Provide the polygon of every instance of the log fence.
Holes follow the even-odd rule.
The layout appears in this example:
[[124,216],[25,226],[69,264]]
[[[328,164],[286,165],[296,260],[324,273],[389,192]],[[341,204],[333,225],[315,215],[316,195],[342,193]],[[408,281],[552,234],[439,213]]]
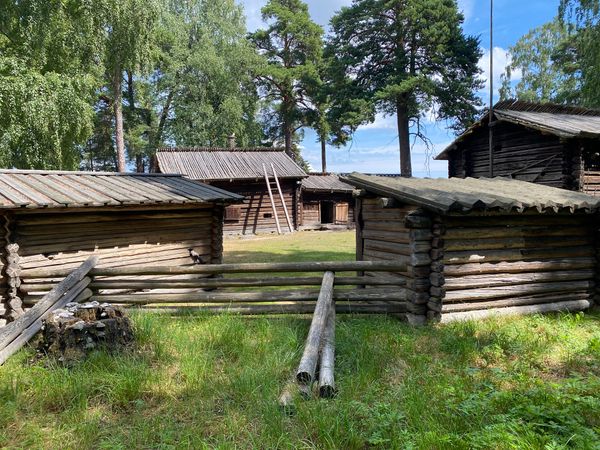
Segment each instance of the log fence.
[[[90,282],[88,288],[93,292],[89,300],[109,303],[142,307],[157,311],[173,312],[179,309],[187,311],[224,312],[253,315],[263,314],[313,313],[319,294],[317,287],[322,285],[323,274],[330,272],[343,273],[332,280],[332,298],[336,303],[335,309],[339,313],[376,313],[405,314],[407,310],[406,277],[406,263],[393,261],[316,261],[311,262],[218,264],[183,266],[152,266],[96,267],[89,271]],[[20,290],[24,305],[30,307],[40,301],[44,294],[55,285],[48,280],[59,280],[70,272],[68,268],[51,268],[22,269]]]

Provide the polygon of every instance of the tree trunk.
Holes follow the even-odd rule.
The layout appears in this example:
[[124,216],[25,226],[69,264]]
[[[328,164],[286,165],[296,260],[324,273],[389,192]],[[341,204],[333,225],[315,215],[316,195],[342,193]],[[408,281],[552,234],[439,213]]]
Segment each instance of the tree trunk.
[[326,154],[326,140],[322,137],[320,138],[321,146],[321,156],[322,168],[322,172],[324,175],[327,171]]
[[144,156],[135,150],[131,140],[131,131],[136,122],[136,115],[135,104],[134,87],[133,74],[131,70],[127,70],[127,98],[129,105],[129,114],[127,120],[128,133],[130,133],[130,139],[128,143],[128,148],[131,155],[135,154],[136,166],[136,172],[141,173],[145,172]]
[[168,93],[162,110],[160,115],[159,122],[156,132],[154,134],[150,143],[153,150],[155,150],[161,145],[164,128],[166,123],[173,98],[175,89],[171,88]]
[[400,173],[402,177],[411,177],[412,175],[409,129],[409,120],[407,108],[400,98],[396,101],[397,120],[397,124],[399,139],[400,163]]
[[115,127],[115,138],[117,158],[117,172],[126,172],[125,148],[124,141],[123,119],[122,104],[122,72],[120,68],[118,68],[113,75],[113,81],[114,101],[113,105],[114,109]]
[[293,151],[292,144],[292,139],[293,133],[292,128],[292,124],[286,119],[284,122],[284,130],[285,148],[285,152],[291,157],[295,160],[295,155]]

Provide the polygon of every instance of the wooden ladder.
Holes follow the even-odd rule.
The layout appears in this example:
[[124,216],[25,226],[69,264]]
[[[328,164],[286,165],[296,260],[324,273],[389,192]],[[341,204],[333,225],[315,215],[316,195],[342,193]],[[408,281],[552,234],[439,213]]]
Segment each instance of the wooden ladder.
[[[263,168],[265,180],[276,225],[278,234],[282,234],[281,230],[279,218],[273,195],[271,184],[265,164],[263,164]],[[273,173],[273,175],[280,200],[281,200],[285,216],[290,232],[293,232],[293,226],[290,219],[283,194],[281,190],[280,184],[278,180],[276,172],[273,164],[271,162],[271,166]]]

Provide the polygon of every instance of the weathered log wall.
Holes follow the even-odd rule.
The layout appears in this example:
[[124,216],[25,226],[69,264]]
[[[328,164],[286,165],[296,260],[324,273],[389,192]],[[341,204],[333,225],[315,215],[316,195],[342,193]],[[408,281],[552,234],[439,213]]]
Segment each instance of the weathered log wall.
[[359,198],[357,206],[357,259],[399,261],[407,264],[407,272],[399,273],[390,273],[386,275],[398,279],[398,290],[402,285],[406,288],[408,319],[416,323],[424,321],[427,310],[430,283],[429,279],[431,260],[430,256],[431,244],[431,219],[423,212],[414,206],[398,205],[388,199],[378,197],[376,198]]
[[[249,234],[273,232],[277,231],[275,219],[265,180],[258,180],[254,182],[243,182],[239,181],[223,182],[210,182],[211,185],[236,193],[245,197],[244,202],[238,206],[240,210],[239,219],[225,220],[224,229],[225,234]],[[295,230],[298,225],[298,214],[299,210],[297,200],[298,183],[296,179],[280,179],[279,181],[289,215]],[[273,197],[282,230],[288,230],[282,203],[276,190],[273,186]]]
[[[528,181],[561,188],[579,188],[574,185],[573,172],[573,160],[569,147],[562,142],[559,137],[546,134],[520,126],[504,122],[497,122],[493,129],[494,140],[493,155],[493,176],[510,176],[519,180]],[[459,148],[453,151],[449,158],[449,177],[489,177],[489,140],[487,128],[480,128],[462,142],[458,144]]]
[[[593,300],[597,267],[596,250],[596,229],[592,217],[585,215],[535,215],[522,214],[506,216],[449,216],[438,218],[434,228],[430,298],[430,317],[444,320],[466,316],[474,311],[491,310],[504,308],[576,302],[580,305]],[[540,311],[553,309],[541,307]]]
[[314,200],[303,199],[302,204],[301,225],[304,227],[308,227],[313,226],[321,223],[320,210],[320,201]]
[[[45,268],[51,270],[55,268],[68,269],[77,267],[92,254],[100,256],[98,267],[180,266],[185,265],[219,263],[222,257],[222,206],[209,206],[202,208],[168,208],[151,210],[106,208],[92,212],[71,211],[58,213],[37,212],[20,212],[14,214],[13,241],[19,244],[20,267],[26,274],[27,269]],[[29,287],[28,292],[21,292],[21,298],[28,300],[40,295],[44,290],[36,291],[30,287],[56,282],[51,278],[47,279],[41,278],[31,279],[23,275],[20,282]]]

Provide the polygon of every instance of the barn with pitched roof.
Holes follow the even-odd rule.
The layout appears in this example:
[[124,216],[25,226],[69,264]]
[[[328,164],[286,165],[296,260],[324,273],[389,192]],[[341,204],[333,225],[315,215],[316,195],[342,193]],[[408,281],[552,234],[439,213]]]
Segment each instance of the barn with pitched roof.
[[[493,119],[490,126],[487,113],[437,156],[436,160],[448,160],[448,176],[462,178],[500,176],[583,192],[593,195],[600,195],[600,110],[551,104],[543,104],[512,100],[498,102],[493,109]],[[490,129],[492,136],[492,149],[490,153],[489,137]]]
[[56,279],[31,279],[21,273],[31,269],[76,268],[92,254],[100,256],[99,267],[152,266],[181,266],[199,264],[220,263],[222,259],[222,229],[224,209],[233,203],[240,202],[242,197],[215,187],[196,182],[177,175],[18,170],[0,170],[0,322],[16,318],[24,307],[32,305]]
[[178,173],[190,179],[195,180],[244,196],[244,203],[226,208],[224,230],[228,234],[252,234],[282,230],[283,232],[296,230],[301,223],[301,181],[308,176],[301,167],[281,149],[273,148],[216,148],[193,147],[189,148],[163,148],[158,150],[156,155],[158,171],[162,173]]
[[408,310],[415,322],[431,319],[444,321],[510,314],[558,311],[575,311],[589,308],[598,297],[597,283],[600,266],[598,255],[600,198],[576,192],[501,177],[459,179],[388,178],[352,173],[344,179],[361,190],[357,199],[357,260],[387,260],[407,263],[407,273],[388,274],[406,289]]

